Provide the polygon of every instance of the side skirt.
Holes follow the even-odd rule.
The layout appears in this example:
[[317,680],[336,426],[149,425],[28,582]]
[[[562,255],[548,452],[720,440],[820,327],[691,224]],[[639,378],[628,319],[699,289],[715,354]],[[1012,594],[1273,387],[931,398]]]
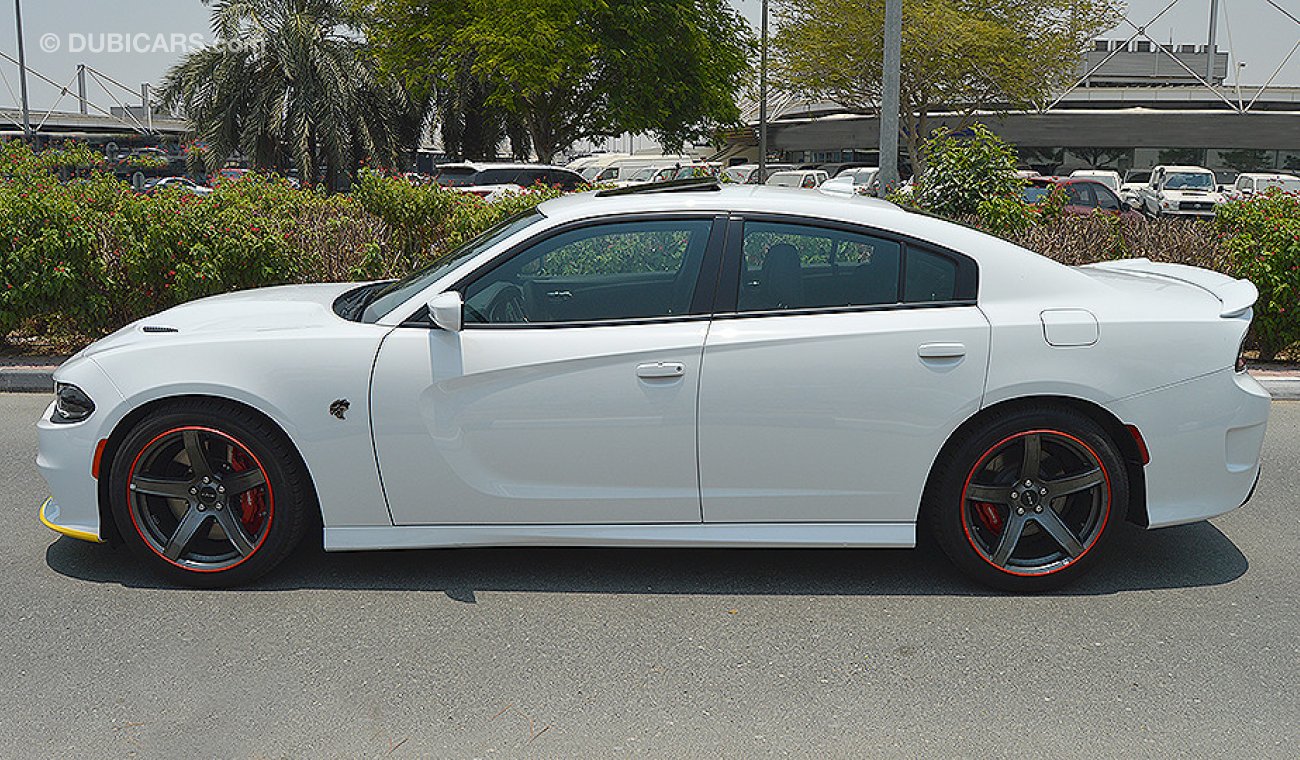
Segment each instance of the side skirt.
[[452,547],[523,546],[658,547],[767,547],[908,548],[915,546],[916,525],[910,523],[769,523],[598,525],[495,525],[472,526],[449,525],[326,527],[324,541],[326,551],[374,550]]

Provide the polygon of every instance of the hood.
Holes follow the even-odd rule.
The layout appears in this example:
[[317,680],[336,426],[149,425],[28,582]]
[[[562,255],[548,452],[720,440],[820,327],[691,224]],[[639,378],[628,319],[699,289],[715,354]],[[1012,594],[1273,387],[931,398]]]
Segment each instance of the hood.
[[241,291],[209,297],[186,303],[139,320],[90,345],[76,356],[89,356],[118,347],[163,339],[201,334],[282,332],[308,330],[336,324],[342,319],[333,312],[332,304],[338,296],[356,287],[358,283],[330,283],[322,284],[282,286]]

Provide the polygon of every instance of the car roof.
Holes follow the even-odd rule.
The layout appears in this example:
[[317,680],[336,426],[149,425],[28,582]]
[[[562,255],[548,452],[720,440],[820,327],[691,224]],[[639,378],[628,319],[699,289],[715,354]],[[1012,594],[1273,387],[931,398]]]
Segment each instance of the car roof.
[[1257,179],[1300,179],[1295,175],[1283,173],[1257,172],[1245,172],[1238,175],[1239,177],[1245,177]]
[[1202,167],[1186,165],[1168,165],[1170,166],[1156,167],[1158,168],[1162,168],[1167,172],[1192,173],[1212,173],[1209,169]]
[[436,167],[439,171],[447,169],[462,169],[466,168],[477,171],[500,169],[532,169],[573,171],[560,166],[547,164],[534,164],[518,162],[458,162],[454,163],[441,164]]

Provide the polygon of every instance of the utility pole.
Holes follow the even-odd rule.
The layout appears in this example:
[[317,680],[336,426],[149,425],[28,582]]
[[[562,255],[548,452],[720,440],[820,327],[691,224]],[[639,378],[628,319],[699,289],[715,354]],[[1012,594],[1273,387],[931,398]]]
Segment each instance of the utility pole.
[[15,0],[15,12],[17,28],[17,45],[20,73],[21,105],[24,135],[25,140],[30,143],[34,140],[30,122],[30,114],[24,42],[23,28],[21,14],[21,0]]
[[885,0],[883,68],[880,115],[878,196],[883,197],[898,186],[900,178],[898,164],[899,122],[901,105],[900,88],[902,13],[902,0]]
[[768,0],[763,0],[762,5],[761,33],[760,72],[759,136],[758,184],[765,184],[766,180],[767,148],[767,59],[768,37]]
[[1216,46],[1217,16],[1219,0],[1210,0],[1210,10],[1207,51],[1206,80],[1207,84],[1213,85],[1216,56],[1215,50]]

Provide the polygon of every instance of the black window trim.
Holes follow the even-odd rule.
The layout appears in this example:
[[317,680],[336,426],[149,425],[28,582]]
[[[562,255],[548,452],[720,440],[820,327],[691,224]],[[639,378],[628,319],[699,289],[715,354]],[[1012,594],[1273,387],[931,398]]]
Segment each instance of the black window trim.
[[[524,323],[464,323],[463,330],[546,329],[619,326],[701,321],[712,319],[722,264],[727,213],[715,211],[666,211],[616,214],[589,217],[560,224],[508,248],[448,287],[443,291],[464,293],[466,288],[518,254],[549,239],[578,229],[630,222],[700,220],[712,222],[694,293],[688,314],[666,316],[597,320]],[[427,308],[424,315],[418,312],[399,326],[432,328],[432,323],[427,317]]]
[[[912,236],[859,223],[790,214],[759,212],[738,212],[730,215],[727,225],[728,231],[713,319],[729,319],[811,315],[974,306],[978,304],[979,282],[979,266],[972,257]],[[870,236],[900,245],[900,257],[896,303],[801,308],[797,309],[739,311],[738,305],[745,222],[788,224]],[[904,302],[908,248],[912,247],[950,259],[958,266],[957,281],[959,289],[964,280],[968,280],[969,296],[945,301]]]

